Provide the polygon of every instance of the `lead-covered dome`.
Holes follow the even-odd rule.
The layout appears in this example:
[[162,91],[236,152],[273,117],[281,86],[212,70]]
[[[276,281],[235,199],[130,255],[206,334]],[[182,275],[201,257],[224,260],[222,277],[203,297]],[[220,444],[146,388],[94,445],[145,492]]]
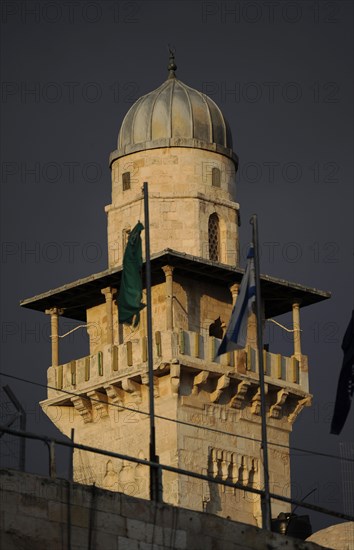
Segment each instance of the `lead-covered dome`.
[[174,60],[170,58],[169,77],[161,86],[138,99],[129,110],[124,118],[119,132],[117,150],[111,153],[110,164],[116,159],[134,152],[150,149],[165,147],[189,147],[210,150],[223,154],[233,159],[236,164],[238,159],[232,149],[232,138],[229,126],[220,109],[213,100],[204,94],[188,86],[175,77],[175,67]]

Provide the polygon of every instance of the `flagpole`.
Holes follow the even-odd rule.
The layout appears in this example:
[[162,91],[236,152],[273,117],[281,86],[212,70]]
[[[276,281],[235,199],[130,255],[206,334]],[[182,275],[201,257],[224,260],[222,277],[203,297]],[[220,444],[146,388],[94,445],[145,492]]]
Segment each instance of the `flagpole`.
[[[144,181],[143,186],[144,210],[145,240],[146,272],[147,315],[147,336],[148,358],[149,392],[149,406],[150,428],[150,461],[158,464],[159,458],[156,454],[155,423],[154,400],[154,386],[153,363],[152,334],[152,320],[151,297],[151,273],[150,250],[149,204],[148,201],[148,183]],[[162,486],[160,482],[160,469],[157,467],[150,466],[150,499],[158,502],[162,502]]]
[[264,377],[263,350],[262,310],[260,280],[259,253],[258,228],[257,217],[254,213],[250,220],[253,227],[254,260],[255,268],[256,298],[257,341],[259,373],[261,408],[261,434],[263,457],[264,485],[264,496],[261,497],[262,519],[262,525],[264,529],[271,530],[271,509],[269,483],[268,451],[267,440],[266,411],[266,403]]

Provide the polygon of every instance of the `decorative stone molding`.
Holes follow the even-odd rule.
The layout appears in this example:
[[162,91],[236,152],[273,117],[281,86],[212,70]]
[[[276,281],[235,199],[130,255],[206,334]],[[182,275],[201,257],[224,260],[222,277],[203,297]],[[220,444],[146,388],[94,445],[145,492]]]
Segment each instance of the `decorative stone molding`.
[[92,422],[92,410],[91,401],[83,397],[79,396],[76,396],[71,398],[71,402],[72,402],[75,408],[79,413],[82,417],[85,424],[86,423]]
[[213,421],[214,419],[221,420],[228,422],[236,422],[240,414],[234,410],[234,409],[217,405],[209,404],[205,404],[205,413],[207,418],[210,418],[211,422],[209,423],[214,426]]
[[[250,484],[255,485],[257,484],[259,472],[258,471],[258,459],[254,457],[225,450],[211,448],[209,451],[209,473],[212,477],[230,481],[234,483],[239,483],[246,486]],[[234,494],[236,491],[235,487]]]

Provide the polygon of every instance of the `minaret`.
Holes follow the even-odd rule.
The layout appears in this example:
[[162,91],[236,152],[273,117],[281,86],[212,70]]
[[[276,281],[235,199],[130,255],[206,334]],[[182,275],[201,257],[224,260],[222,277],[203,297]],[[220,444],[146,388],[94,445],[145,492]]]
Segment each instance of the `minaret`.
[[[23,306],[50,313],[52,321],[52,364],[48,370],[48,398],[41,403],[43,410],[61,431],[68,436],[74,427],[76,442],[148,459],[149,433],[146,319],[143,311],[139,327],[135,330],[119,325],[116,298],[120,282],[124,249],[130,230],[143,216],[142,183],[148,180],[151,224],[153,342],[157,453],[162,463],[255,487],[262,487],[260,400],[257,354],[254,337],[254,319],[250,319],[247,348],[214,359],[215,351],[231,312],[243,271],[239,266],[238,222],[239,218],[235,180],[239,160],[233,150],[230,130],[223,114],[211,99],[177,79],[174,57],[171,53],[167,80],[155,90],[140,98],[128,111],[120,127],[117,149],[109,156],[112,175],[112,203],[107,207],[109,263],[107,270],[22,302]],[[293,310],[294,344],[287,357],[264,349],[271,492],[290,496],[289,436],[294,421],[304,406],[310,405],[307,358],[301,351],[299,308],[328,298],[327,293],[263,275],[261,282],[265,320]],[[253,494],[170,473],[163,473],[163,499],[171,504],[212,513],[251,524],[261,525],[260,499]],[[149,499],[149,475],[146,467],[81,451],[74,451],[74,480]],[[86,357],[61,365],[58,345],[61,315],[87,323],[90,343]],[[272,504],[273,517],[289,507],[275,500]]]

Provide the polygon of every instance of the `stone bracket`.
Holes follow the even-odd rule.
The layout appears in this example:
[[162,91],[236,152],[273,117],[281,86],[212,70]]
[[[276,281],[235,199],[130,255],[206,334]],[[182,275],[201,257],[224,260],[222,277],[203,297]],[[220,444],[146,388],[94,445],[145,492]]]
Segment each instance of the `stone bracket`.
[[180,383],[180,364],[174,363],[171,364],[170,373],[170,379],[171,389],[173,394],[178,394]]
[[[260,415],[261,413],[261,402],[260,387],[258,387],[257,390],[252,399],[251,410],[252,413],[256,415]],[[265,394],[269,393],[268,392],[268,385],[266,384],[265,383],[264,388]]]
[[140,392],[140,385],[129,378],[127,377],[122,380],[122,388],[125,392],[130,393]]
[[[154,396],[155,398],[159,397],[159,378],[156,376],[153,377],[154,389]],[[141,380],[142,384],[148,386],[149,384],[149,373],[147,372],[145,372],[141,374]]]
[[137,403],[141,402],[142,398],[141,393],[141,385],[127,377],[122,380],[122,388],[125,392],[129,393],[135,402]]
[[276,400],[274,404],[270,406],[269,415],[272,418],[280,418],[282,410],[282,408],[290,392],[284,389],[280,389],[277,393]]
[[199,394],[200,387],[198,387],[206,383],[207,379],[208,379],[209,373],[208,371],[202,371],[194,377],[193,383],[192,394],[195,395]]
[[119,405],[123,405],[123,401],[124,393],[121,389],[114,385],[106,385],[104,388],[107,394],[108,398],[112,400],[113,403]]
[[237,409],[241,409],[244,402],[248,390],[251,385],[251,382],[245,381],[241,381],[237,386],[236,394],[232,397],[230,402],[230,406]]
[[288,416],[288,422],[292,424],[296,419],[298,415],[302,410],[305,406],[310,406],[312,401],[312,397],[313,396],[309,395],[301,399],[297,400],[296,404],[293,410]]
[[226,375],[222,375],[218,380],[217,385],[215,391],[210,394],[210,400],[213,402],[218,402],[222,394],[224,389],[225,389],[229,386],[230,382],[230,377]]
[[107,394],[104,394],[95,390],[94,390],[87,392],[87,396],[91,399],[91,404],[92,408],[96,411],[99,417],[109,416],[108,415],[108,411]]
[[86,423],[92,422],[92,412],[91,401],[83,397],[79,396],[76,396],[71,398],[71,402],[72,402],[75,408],[79,413],[82,417],[85,424]]

